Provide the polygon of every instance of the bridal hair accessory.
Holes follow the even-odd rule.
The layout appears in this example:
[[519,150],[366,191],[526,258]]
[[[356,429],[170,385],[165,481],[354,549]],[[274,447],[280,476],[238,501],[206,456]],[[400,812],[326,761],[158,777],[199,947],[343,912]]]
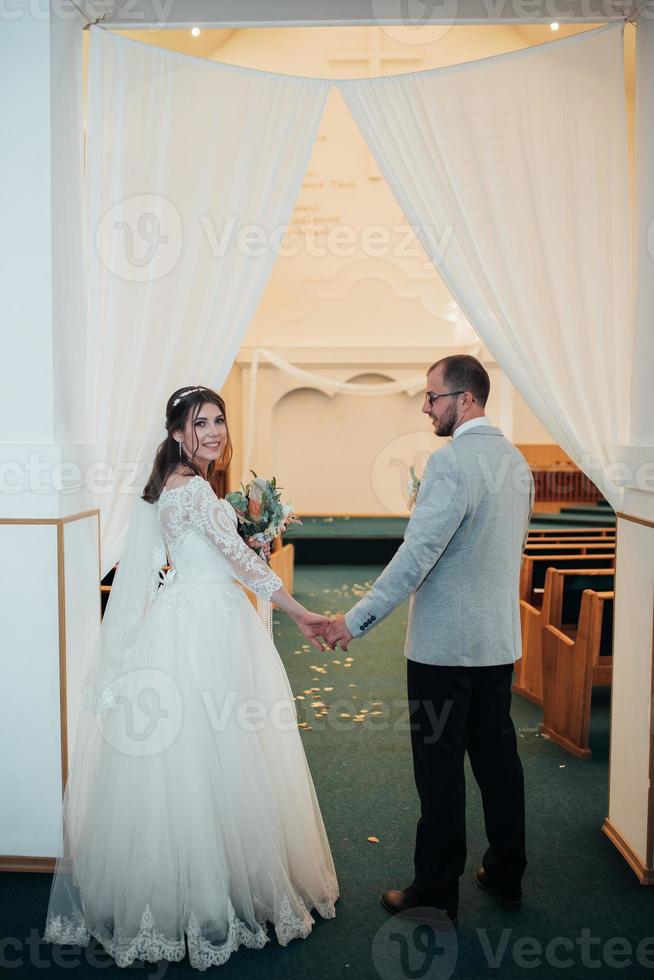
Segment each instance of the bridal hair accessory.
[[172,407],[176,407],[182,399],[191,394],[197,392],[207,390],[202,386],[191,389],[189,389],[181,393],[172,403]]

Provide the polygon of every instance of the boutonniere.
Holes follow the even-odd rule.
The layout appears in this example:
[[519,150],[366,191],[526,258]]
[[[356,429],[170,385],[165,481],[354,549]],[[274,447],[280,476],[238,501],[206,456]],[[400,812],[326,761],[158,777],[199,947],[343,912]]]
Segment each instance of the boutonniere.
[[408,507],[409,511],[414,510],[421,481],[417,476],[414,468],[412,465],[409,470],[410,476],[408,484]]

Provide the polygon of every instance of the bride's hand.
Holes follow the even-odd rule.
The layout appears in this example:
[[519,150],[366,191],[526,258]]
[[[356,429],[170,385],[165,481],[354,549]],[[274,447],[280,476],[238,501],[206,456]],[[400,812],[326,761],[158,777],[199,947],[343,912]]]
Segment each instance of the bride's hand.
[[251,548],[258,551],[258,554],[266,560],[270,559],[271,551],[271,542],[266,542],[262,547],[255,541],[254,537],[251,536],[244,539],[246,544]]
[[295,620],[296,624],[301,632],[309,641],[313,646],[322,651],[327,647],[319,641],[319,637],[324,637],[327,628],[332,621],[326,616],[315,613],[305,609]]

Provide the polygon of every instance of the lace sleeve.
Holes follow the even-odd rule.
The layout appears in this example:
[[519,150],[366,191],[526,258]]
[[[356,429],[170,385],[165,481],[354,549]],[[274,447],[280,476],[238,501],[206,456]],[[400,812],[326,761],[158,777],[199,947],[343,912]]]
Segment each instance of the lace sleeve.
[[198,481],[198,488],[193,497],[194,520],[204,534],[208,536],[229,562],[235,577],[258,596],[268,599],[284,584],[278,575],[250,548],[245,543],[236,530],[235,512],[229,502],[216,496],[209,484]]

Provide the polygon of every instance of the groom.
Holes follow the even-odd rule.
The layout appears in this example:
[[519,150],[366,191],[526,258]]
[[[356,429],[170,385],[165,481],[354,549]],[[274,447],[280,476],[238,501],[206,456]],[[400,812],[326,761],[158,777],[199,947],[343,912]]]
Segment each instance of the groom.
[[428,371],[423,412],[430,417],[436,435],[453,439],[429,457],[402,545],[366,595],[344,616],[337,616],[326,630],[326,641],[345,650],[352,639],[364,636],[410,595],[410,606],[405,649],[414,774],[421,805],[414,855],[415,879],[405,890],[385,890],[380,901],[389,912],[410,914],[418,909],[456,921],[460,878],[466,858],[464,754],[466,750],[482,796],[488,847],[475,876],[479,886],[491,892],[502,905],[517,906],[521,900],[521,880],[525,869],[524,782],[510,710],[513,662],[521,657],[518,585],[521,558],[534,499],[534,480],[523,456],[483,414],[491,382],[482,364],[469,355],[453,355],[437,361]]

